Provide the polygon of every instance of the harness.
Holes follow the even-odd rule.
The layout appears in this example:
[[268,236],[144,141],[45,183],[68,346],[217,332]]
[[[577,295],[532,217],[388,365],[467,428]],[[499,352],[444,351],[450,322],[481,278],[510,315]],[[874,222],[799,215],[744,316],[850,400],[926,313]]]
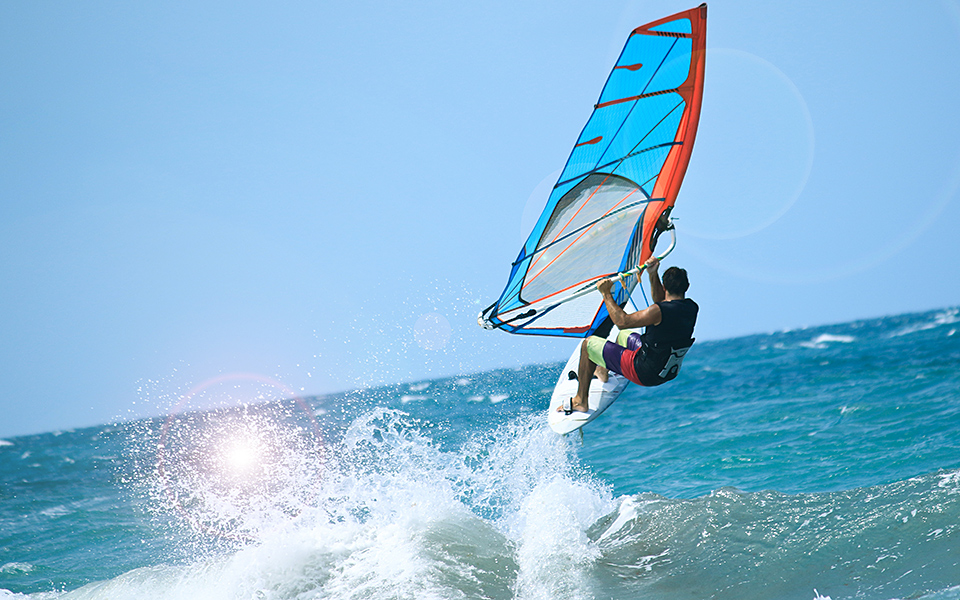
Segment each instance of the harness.
[[675,378],[680,370],[684,358],[695,340],[692,336],[699,307],[691,299],[657,303],[661,309],[661,323],[656,326],[648,326],[645,333],[641,336],[642,344],[640,351],[636,354],[634,363],[638,379],[643,386],[657,386]]

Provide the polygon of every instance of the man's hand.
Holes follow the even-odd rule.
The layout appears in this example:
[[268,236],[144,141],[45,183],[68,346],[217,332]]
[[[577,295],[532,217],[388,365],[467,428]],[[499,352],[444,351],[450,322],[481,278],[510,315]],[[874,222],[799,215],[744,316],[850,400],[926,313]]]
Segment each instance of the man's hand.
[[597,284],[597,288],[601,294],[605,296],[611,294],[614,281],[610,279],[601,279]]
[[655,256],[651,256],[645,263],[645,269],[649,272],[656,273],[660,264],[660,260]]

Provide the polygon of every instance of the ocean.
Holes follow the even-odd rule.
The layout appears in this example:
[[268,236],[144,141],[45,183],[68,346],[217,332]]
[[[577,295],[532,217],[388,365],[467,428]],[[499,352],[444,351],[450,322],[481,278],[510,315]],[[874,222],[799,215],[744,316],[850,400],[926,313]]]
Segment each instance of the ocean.
[[511,599],[729,599],[733,600],[960,599],[960,309],[955,308],[694,344],[676,381],[652,390],[633,386],[581,435],[557,436],[546,426],[545,409],[561,363],[500,370],[310,398],[273,400],[270,393],[231,399],[231,390],[277,385],[255,377],[226,377],[181,395],[163,417],[0,440],[0,599]]

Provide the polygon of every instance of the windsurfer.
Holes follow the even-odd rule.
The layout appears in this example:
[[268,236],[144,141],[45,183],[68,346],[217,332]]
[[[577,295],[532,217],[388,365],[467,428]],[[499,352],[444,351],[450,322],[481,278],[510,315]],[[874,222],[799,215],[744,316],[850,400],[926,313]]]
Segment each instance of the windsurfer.
[[[602,279],[597,285],[611,320],[621,330],[615,343],[598,336],[591,336],[582,343],[577,377],[578,389],[576,396],[563,403],[559,410],[574,416],[587,416],[590,384],[595,372],[602,369],[597,375],[605,382],[607,368],[642,386],[657,386],[676,377],[685,354],[694,341],[692,336],[699,307],[692,299],[685,298],[689,283],[686,270],[671,266],[664,273],[662,282],[658,272],[659,261],[655,256],[645,262],[653,303],[644,310],[628,313],[615,302],[612,292],[615,279]],[[646,326],[644,335],[632,330]]]

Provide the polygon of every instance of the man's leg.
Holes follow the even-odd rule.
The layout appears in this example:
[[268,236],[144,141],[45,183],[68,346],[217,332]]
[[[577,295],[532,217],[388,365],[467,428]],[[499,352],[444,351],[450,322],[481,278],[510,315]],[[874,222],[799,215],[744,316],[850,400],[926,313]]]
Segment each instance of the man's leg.
[[636,330],[626,329],[619,332],[617,338],[617,343],[620,345],[625,347],[629,350],[634,350],[640,347],[642,340],[641,334]]
[[578,389],[577,394],[572,401],[572,409],[577,411],[587,412],[589,408],[588,404],[590,384],[597,364],[592,361],[589,355],[588,346],[589,337],[582,342],[581,347],[580,359],[578,369]]
[[607,368],[597,365],[595,372],[595,377],[604,383],[608,381],[609,377],[609,372]]
[[[613,329],[613,323],[608,316],[592,335],[605,338],[610,334],[610,330]],[[610,370],[603,365],[598,365],[593,375],[605,384],[610,377]],[[631,350],[634,350],[627,341],[627,336],[634,331],[629,329],[625,333],[622,330],[617,336],[617,344],[625,347]]]
[[[614,324],[611,318],[607,316],[596,329],[593,335],[599,337],[606,339],[612,330]],[[608,369],[604,366],[598,364],[595,370],[595,376],[602,382],[608,382]]]

